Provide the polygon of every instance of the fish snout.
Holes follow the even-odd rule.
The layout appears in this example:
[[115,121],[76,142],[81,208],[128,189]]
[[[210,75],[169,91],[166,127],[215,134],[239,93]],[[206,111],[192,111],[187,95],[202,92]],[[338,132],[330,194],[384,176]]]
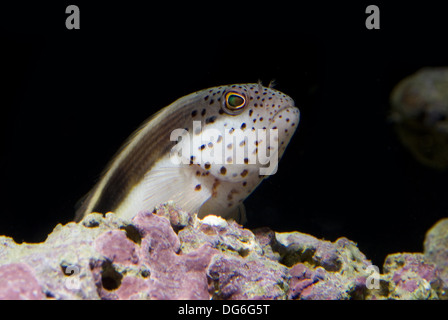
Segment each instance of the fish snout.
[[300,110],[296,107],[293,105],[288,105],[282,108],[281,108],[275,113],[271,119],[270,124],[270,128],[273,129],[281,127],[286,127],[284,128],[293,127],[297,127],[298,124],[300,119]]

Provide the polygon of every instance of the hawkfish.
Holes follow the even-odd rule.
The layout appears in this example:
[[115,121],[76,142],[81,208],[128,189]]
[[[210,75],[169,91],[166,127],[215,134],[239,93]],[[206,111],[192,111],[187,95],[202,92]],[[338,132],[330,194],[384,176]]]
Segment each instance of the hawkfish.
[[85,197],[76,213],[76,221],[93,212],[103,213],[112,212],[124,219],[130,219],[141,211],[151,211],[158,205],[171,200],[185,211],[198,214],[199,219],[211,214],[244,223],[246,220],[243,202],[263,180],[277,171],[278,163],[284,152],[299,123],[300,113],[292,98],[270,86],[266,87],[259,83],[218,86],[198,91],[178,99],[149,118],[124,144],[106,168],[98,182]]

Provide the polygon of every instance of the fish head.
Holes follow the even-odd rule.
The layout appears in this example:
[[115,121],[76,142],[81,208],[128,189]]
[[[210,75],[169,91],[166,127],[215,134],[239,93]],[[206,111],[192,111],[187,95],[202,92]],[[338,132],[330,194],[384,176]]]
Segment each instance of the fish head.
[[243,201],[258,185],[265,178],[276,173],[279,161],[299,124],[300,113],[292,98],[277,90],[257,84],[236,84],[208,89],[199,93],[192,112],[196,121],[192,128],[191,143],[190,165],[196,165],[202,168],[202,175],[212,183],[212,198],[201,207],[200,216],[204,216],[211,212],[225,217],[234,216],[234,212]]
[[278,163],[298,125],[300,116],[299,109],[295,107],[293,99],[280,91],[257,84],[243,84],[212,88],[201,94],[202,103],[206,103],[206,108],[196,110],[194,114],[201,115],[201,121],[193,130],[194,134],[192,146],[192,155],[195,163],[220,180],[238,182],[253,178],[257,180],[262,176],[274,174]]

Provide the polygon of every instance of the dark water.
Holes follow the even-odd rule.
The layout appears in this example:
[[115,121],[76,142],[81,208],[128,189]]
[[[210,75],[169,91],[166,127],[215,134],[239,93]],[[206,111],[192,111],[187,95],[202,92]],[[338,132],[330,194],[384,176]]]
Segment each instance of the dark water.
[[421,251],[425,232],[439,219],[448,215],[448,193],[447,174],[423,167],[402,147],[387,119],[390,91],[399,80],[425,66],[443,66],[448,64],[448,50],[443,42],[442,30],[446,30],[442,12],[433,6],[390,5],[378,4],[381,11],[381,29],[368,31],[364,25],[366,3],[305,6],[245,8],[241,7],[222,7],[213,11],[202,8],[171,8],[133,7],[124,4],[103,6],[81,5],[81,30],[65,30],[65,4],[53,5],[20,5],[8,11],[11,19],[2,20],[6,27],[0,36],[2,51],[2,75],[6,81],[0,101],[0,193],[1,212],[0,233],[12,236],[17,241],[42,241],[58,222],[67,223],[73,216],[75,203],[90,189],[107,162],[132,131],[151,114],[180,97],[197,90],[221,84],[277,80],[277,88],[294,98],[301,111],[301,123],[279,166],[278,173],[264,182],[246,202],[251,227],[267,226],[280,231],[300,231],[331,240],[344,236],[358,243],[360,248],[374,263],[381,265],[387,253],[407,251]]

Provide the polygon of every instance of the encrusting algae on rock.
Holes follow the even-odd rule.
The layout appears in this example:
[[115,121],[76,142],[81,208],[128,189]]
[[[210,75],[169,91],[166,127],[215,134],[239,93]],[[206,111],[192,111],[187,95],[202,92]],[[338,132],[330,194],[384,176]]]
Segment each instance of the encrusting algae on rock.
[[446,244],[447,238],[446,233],[429,231],[425,245],[425,254],[391,254],[386,260],[383,274],[374,274],[370,261],[360,252],[355,243],[345,238],[340,238],[333,242],[320,240],[310,235],[297,232],[277,233],[265,227],[251,231],[232,221],[228,221],[216,216],[209,216],[201,220],[170,202],[157,206],[154,212],[141,212],[131,220],[124,220],[112,213],[87,215],[80,223],[70,223],[56,226],[45,242],[37,244],[17,244],[9,237],[0,237],[0,299],[250,299],[446,299],[446,263],[436,252],[445,252],[438,246]]

